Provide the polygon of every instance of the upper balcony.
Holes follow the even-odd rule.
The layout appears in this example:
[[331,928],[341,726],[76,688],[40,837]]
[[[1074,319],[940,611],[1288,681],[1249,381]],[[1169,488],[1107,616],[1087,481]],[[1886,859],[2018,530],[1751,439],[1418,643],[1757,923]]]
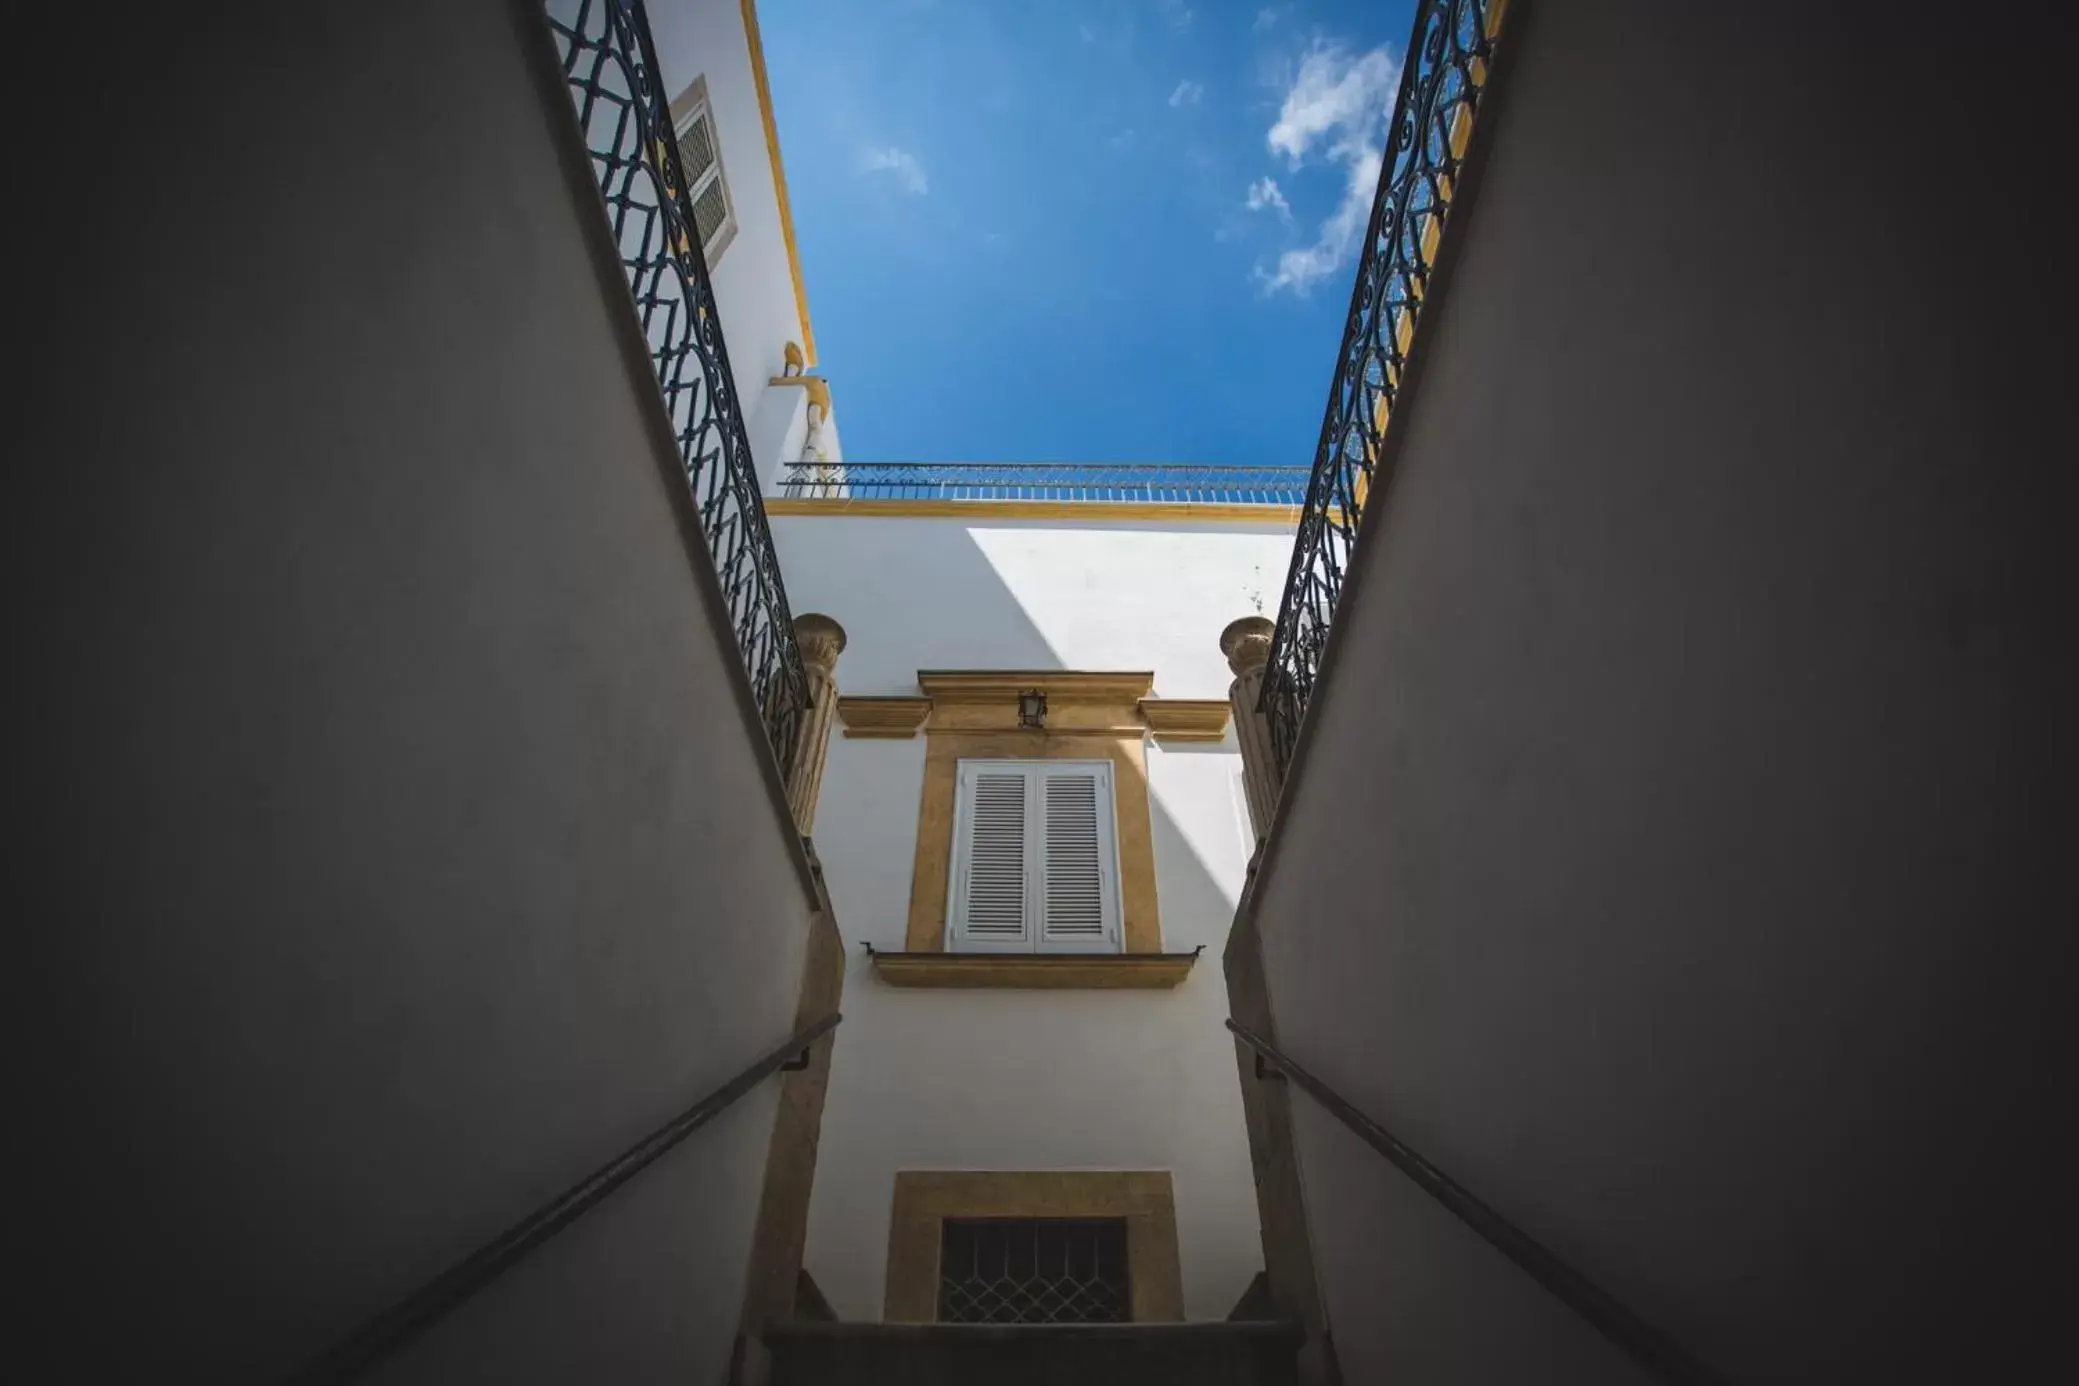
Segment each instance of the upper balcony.
[[1307,468],[1161,464],[929,463],[801,462],[786,466],[769,507],[774,514],[830,513],[975,515],[984,504],[998,513],[1067,518],[1113,513],[1144,518],[1201,519],[1230,514],[1252,519],[1298,518],[1311,478]]

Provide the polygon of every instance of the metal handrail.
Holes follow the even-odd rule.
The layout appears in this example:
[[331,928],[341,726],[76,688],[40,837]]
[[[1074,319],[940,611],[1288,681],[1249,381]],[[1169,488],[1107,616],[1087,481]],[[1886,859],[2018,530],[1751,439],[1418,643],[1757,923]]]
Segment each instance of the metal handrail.
[[840,1024],[842,1015],[834,1012],[797,1033],[678,1115],[641,1139],[460,1262],[361,1325],[293,1379],[303,1386],[349,1381],[438,1321],[746,1094],[771,1073],[806,1067],[809,1047]]
[[1229,1017],[1225,1025],[1256,1054],[1259,1075],[1266,1066],[1299,1087],[1437,1201],[1616,1345],[1664,1380],[1694,1386],[1720,1386],[1723,1379],[1706,1369],[1675,1341],[1634,1314],[1625,1305],[1463,1187],[1253,1030]]
[[791,769],[810,692],[792,621],[690,198],[662,76],[641,0],[546,0],[546,17],[646,341],[687,480],[765,728],[783,776]]
[[1374,470],[1449,211],[1452,207],[1473,122],[1491,67],[1504,0],[1418,0],[1378,183],[1268,661],[1261,699],[1278,765],[1288,765],[1315,683],[1367,500],[1381,479]]
[[1296,507],[1305,500],[1311,472],[1305,467],[1212,465],[956,462],[870,463],[810,461],[786,464],[777,494],[790,499],[1015,500],[1166,504],[1231,504]]

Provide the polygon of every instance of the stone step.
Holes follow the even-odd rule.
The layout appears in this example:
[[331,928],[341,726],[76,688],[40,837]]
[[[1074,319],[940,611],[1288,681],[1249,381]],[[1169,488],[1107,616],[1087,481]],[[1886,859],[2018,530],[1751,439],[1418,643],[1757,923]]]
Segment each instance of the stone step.
[[1088,1386],[1296,1386],[1295,1355],[1304,1337],[1299,1325],[1278,1321],[1112,1325],[969,1325],[800,1322],[774,1326],[764,1336],[771,1363],[770,1386]]

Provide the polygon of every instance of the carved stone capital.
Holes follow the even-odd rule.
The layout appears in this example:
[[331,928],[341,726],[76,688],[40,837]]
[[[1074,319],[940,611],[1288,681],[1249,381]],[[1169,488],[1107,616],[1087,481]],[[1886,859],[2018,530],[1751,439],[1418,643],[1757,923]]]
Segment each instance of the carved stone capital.
[[1231,622],[1223,631],[1220,638],[1220,647],[1234,675],[1241,677],[1263,668],[1267,662],[1275,629],[1274,622],[1262,616],[1247,616]]
[[793,628],[803,661],[810,669],[829,675],[833,673],[835,665],[846,644],[846,636],[841,624],[826,615],[807,613],[795,618]]

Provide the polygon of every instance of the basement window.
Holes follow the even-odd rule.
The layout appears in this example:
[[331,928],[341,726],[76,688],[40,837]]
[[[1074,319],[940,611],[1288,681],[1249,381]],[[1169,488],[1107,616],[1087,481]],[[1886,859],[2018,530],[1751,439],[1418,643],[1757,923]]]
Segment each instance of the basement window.
[[1005,1218],[997,1219],[945,1219],[942,1228],[937,1316],[939,1322],[981,1324],[1036,1323],[1123,1323],[1131,1320],[1125,1219]]

